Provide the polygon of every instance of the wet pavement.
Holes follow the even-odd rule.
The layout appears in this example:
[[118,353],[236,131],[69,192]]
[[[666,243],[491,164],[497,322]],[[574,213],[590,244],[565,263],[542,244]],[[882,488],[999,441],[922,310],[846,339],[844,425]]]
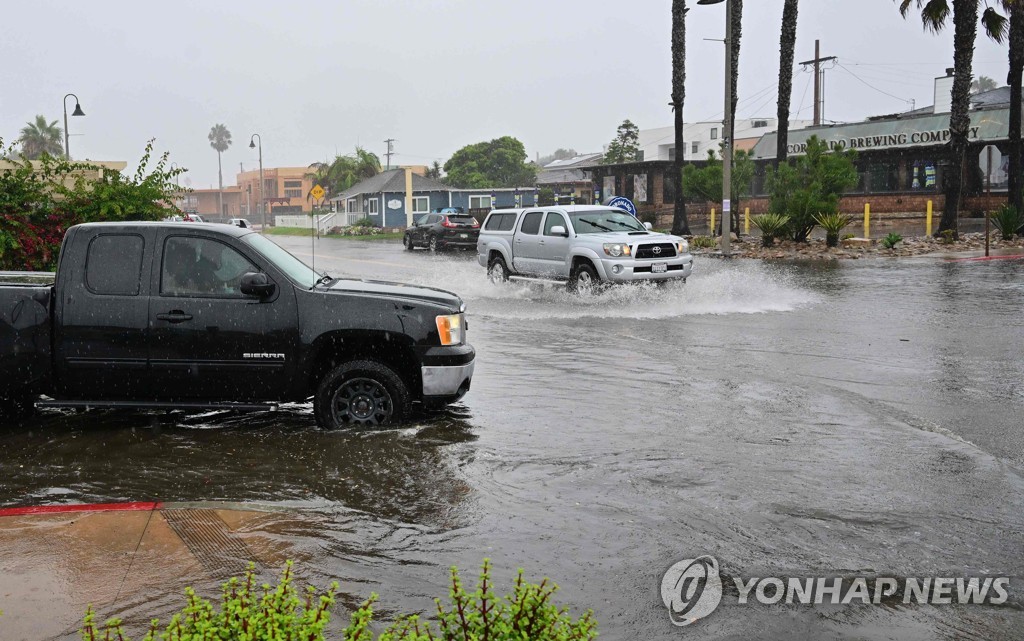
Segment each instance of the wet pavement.
[[[1024,481],[1024,358],[1024,261],[952,262],[936,259],[873,259],[836,264],[779,264],[701,259],[686,286],[617,288],[583,299],[559,289],[522,285],[492,286],[469,254],[407,253],[397,243],[320,240],[316,246],[316,268],[343,275],[429,284],[458,292],[468,303],[469,337],[479,353],[473,389],[461,403],[392,431],[323,433],[315,427],[310,407],[297,404],[266,414],[205,413],[49,412],[0,433],[0,504],[9,506],[108,501],[232,501],[300,514],[260,533],[277,556],[295,558],[303,576],[318,585],[341,580],[346,607],[378,591],[384,616],[432,609],[432,597],[444,595],[447,568],[456,563],[470,574],[486,555],[506,587],[518,566],[537,579],[548,575],[561,585],[560,600],[575,611],[594,608],[603,638],[1017,639],[1024,636]],[[673,628],[658,593],[663,572],[677,560],[712,554],[728,576],[1010,576],[1010,601],[1006,605],[739,606],[728,599],[707,619],[685,629]],[[149,596],[116,599],[100,612],[140,622],[180,605],[181,572],[169,572]],[[52,555],[47,546],[13,545],[0,535],[0,559]],[[310,263],[310,238],[274,238]],[[212,573],[197,572],[189,582],[210,592],[219,582]],[[71,628],[55,638],[76,638]]]

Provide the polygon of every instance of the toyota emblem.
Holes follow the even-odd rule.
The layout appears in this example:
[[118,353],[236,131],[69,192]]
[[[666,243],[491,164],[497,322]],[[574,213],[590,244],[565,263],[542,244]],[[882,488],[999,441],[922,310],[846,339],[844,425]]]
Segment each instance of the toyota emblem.
[[656,246],[652,248],[652,253],[655,255],[659,255],[662,251],[661,247]]

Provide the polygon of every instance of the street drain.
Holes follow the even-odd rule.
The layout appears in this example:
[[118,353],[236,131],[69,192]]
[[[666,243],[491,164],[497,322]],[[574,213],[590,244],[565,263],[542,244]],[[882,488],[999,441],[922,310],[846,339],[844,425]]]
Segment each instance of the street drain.
[[168,524],[212,578],[226,578],[241,574],[250,561],[254,561],[255,557],[243,540],[230,533],[226,523],[211,509],[179,508],[160,511]]

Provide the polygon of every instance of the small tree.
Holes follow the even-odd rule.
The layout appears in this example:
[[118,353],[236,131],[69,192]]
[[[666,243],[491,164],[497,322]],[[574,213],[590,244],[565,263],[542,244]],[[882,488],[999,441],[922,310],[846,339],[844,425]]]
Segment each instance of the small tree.
[[[723,202],[723,168],[721,159],[714,152],[709,150],[707,164],[701,168],[691,164],[686,165],[683,171],[683,189],[685,197],[715,203]],[[748,195],[755,167],[748,151],[736,150],[734,156],[730,198],[732,202],[734,229],[738,228],[738,218],[741,198]]]
[[815,217],[838,212],[840,195],[857,184],[858,174],[855,166],[856,150],[830,152],[827,143],[812,135],[808,141],[805,155],[799,157],[791,164],[782,164],[775,170],[768,169],[767,180],[771,212],[789,216],[789,234],[794,241],[805,242],[817,224]]
[[452,186],[464,188],[508,188],[532,185],[536,178],[536,166],[526,162],[527,158],[524,145],[514,137],[504,136],[493,140],[468,145],[458,150],[444,165],[445,181]]
[[615,164],[635,161],[639,151],[639,128],[627,118],[617,129],[615,137],[609,146],[604,158],[605,164]]

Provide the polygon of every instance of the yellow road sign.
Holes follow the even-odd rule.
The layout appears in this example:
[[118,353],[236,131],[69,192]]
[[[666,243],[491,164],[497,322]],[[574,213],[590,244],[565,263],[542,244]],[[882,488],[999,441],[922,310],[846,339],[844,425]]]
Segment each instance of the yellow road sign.
[[319,200],[323,199],[325,195],[325,190],[319,185],[315,185],[312,189],[310,194],[314,200]]

